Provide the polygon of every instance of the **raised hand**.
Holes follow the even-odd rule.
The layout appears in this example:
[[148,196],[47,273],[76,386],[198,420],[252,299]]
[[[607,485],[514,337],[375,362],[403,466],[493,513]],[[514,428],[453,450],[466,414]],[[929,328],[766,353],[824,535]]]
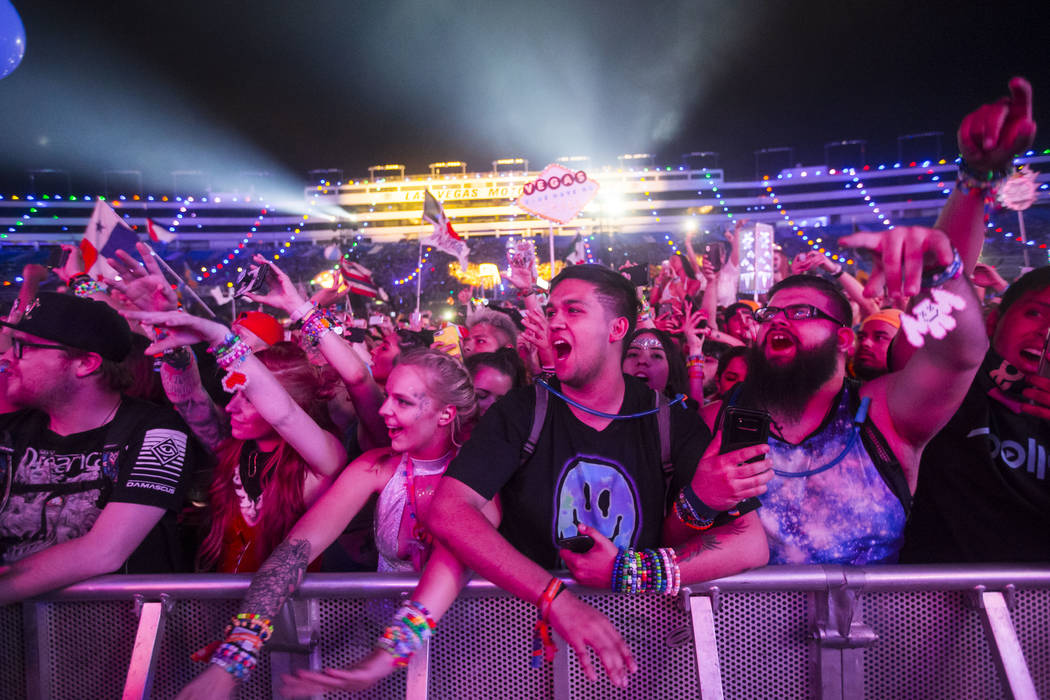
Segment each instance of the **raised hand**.
[[156,261],[154,252],[146,243],[138,242],[135,247],[143,260],[142,264],[124,250],[116,250],[116,258],[106,259],[109,264],[121,279],[107,280],[109,284],[123,294],[131,304],[142,311],[170,311],[178,308],[178,299],[168,280]]
[[274,263],[257,254],[252,259],[258,265],[268,265],[271,271],[269,289],[266,294],[246,293],[244,296],[252,301],[269,305],[282,310],[289,314],[296,310],[304,304],[305,300],[296,288],[290,278]]
[[884,293],[891,297],[911,297],[919,292],[924,266],[945,268],[952,262],[953,254],[951,243],[944,233],[935,229],[917,226],[899,226],[886,231],[873,233],[857,233],[839,239],[839,245],[843,247],[867,249],[874,254],[872,273],[864,290],[864,296],[873,297]]
[[158,354],[168,350],[201,342],[206,342],[211,346],[221,343],[231,331],[223,324],[187,313],[175,311],[157,312],[125,310],[120,312],[123,316],[152,326],[156,329],[165,329],[165,334],[158,334],[158,338],[144,350],[146,355]]
[[982,172],[1003,171],[1011,166],[1013,157],[1027,149],[1033,142],[1036,131],[1036,125],[1032,118],[1032,90],[1028,80],[1015,76],[1009,83],[1010,95],[989,104],[983,105],[965,117],[960,125],[957,135],[960,152],[971,170]]

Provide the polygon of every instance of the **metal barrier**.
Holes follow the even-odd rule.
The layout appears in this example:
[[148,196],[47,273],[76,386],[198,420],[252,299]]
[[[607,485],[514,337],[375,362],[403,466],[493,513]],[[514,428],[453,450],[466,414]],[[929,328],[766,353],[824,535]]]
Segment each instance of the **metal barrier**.
[[[473,581],[440,624],[428,648],[416,656],[405,673],[398,673],[366,692],[318,697],[499,699],[698,698],[904,698],[1050,698],[1050,567],[902,567],[854,568],[826,567],[770,567],[687,588],[678,600],[655,596],[627,596],[576,588],[583,598],[607,614],[629,643],[641,668],[625,691],[613,687],[604,677],[594,684],[584,679],[572,652],[562,642],[554,663],[537,670],[528,667],[534,608],[484,581]],[[170,698],[201,669],[188,655],[217,637],[248,586],[250,576],[196,575],[163,577],[111,576],[90,580],[46,597],[0,610],[0,697],[41,699]],[[279,674],[303,667],[346,666],[369,652],[400,596],[413,589],[414,577],[373,574],[320,574],[307,576],[296,598],[283,609],[275,633],[253,678],[240,689],[239,699],[278,698]]]

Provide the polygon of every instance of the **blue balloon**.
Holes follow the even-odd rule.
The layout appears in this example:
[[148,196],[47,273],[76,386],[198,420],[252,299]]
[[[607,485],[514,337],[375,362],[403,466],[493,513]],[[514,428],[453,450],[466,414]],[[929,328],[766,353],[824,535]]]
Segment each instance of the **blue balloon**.
[[24,56],[26,40],[24,27],[17,11],[9,0],[0,0],[0,79],[4,78],[16,69]]

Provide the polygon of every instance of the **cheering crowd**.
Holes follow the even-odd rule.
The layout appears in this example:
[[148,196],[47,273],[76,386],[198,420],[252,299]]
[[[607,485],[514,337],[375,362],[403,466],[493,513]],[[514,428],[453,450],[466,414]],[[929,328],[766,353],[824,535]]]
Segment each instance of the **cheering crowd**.
[[1047,562],[1050,497],[1046,477],[1050,432],[1050,267],[1036,268],[1009,284],[980,260],[986,206],[1035,135],[1029,84],[1015,77],[1008,96],[968,114],[959,128],[960,178],[935,225],[847,235],[839,245],[869,252],[872,264],[865,284],[820,253],[777,258],[773,285],[761,302],[737,299],[740,226],[698,255],[690,238],[649,283],[598,264],[571,265],[542,287],[528,255],[508,259],[516,303],[475,308],[467,300],[460,326],[441,329],[429,315],[413,315],[405,324],[359,322],[335,308],[327,290],[307,299],[277,265],[256,256],[270,282],[244,295],[270,312],[243,313],[231,327],[183,308],[148,247],[110,261],[118,276],[104,281],[86,275],[75,251],[59,270],[66,292],[38,292],[29,277],[4,325],[0,389],[4,501],[0,507],[0,603],[11,603],[105,573],[252,572],[252,585],[223,634],[197,656],[208,666],[179,697],[226,697],[256,666],[277,614],[309,570],[419,572],[419,583],[379,635],[375,650],[352,668],[300,672],[283,680],[286,696],[366,687],[408,663],[474,572],[538,608],[536,665],[551,653],[551,627],[574,649],[586,676],[596,678],[592,650],[615,685],[625,686],[636,665],[619,629],[549,572],[564,568],[580,584],[626,594],[675,594],[684,585],[771,564]]

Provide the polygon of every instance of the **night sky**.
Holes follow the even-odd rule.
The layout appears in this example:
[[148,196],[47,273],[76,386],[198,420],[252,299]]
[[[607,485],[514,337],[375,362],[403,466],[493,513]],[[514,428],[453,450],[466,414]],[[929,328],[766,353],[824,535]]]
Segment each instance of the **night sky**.
[[1023,74],[1034,83],[1036,119],[1049,128],[1050,75],[1046,3],[834,2],[453,2],[449,0],[368,2],[264,0],[250,3],[14,0],[26,27],[27,47],[23,64],[0,84],[6,116],[1,142],[4,181],[24,180],[27,168],[61,168],[86,183],[106,169],[141,171],[148,183],[170,183],[172,170],[203,170],[214,183],[263,170],[285,183],[301,183],[309,169],[338,168],[358,178],[374,163],[404,162],[411,174],[438,160],[467,160],[471,170],[488,170],[495,157],[524,156],[536,170],[560,155],[590,155],[596,164],[615,164],[616,154],[645,151],[657,154],[660,163],[675,164],[683,151],[717,150],[731,177],[753,176],[755,148],[794,146],[798,163],[822,162],[825,141],[866,138],[869,163],[894,159],[898,134],[943,130],[943,152],[954,151],[954,131],[963,113],[1005,92],[1010,75]]

